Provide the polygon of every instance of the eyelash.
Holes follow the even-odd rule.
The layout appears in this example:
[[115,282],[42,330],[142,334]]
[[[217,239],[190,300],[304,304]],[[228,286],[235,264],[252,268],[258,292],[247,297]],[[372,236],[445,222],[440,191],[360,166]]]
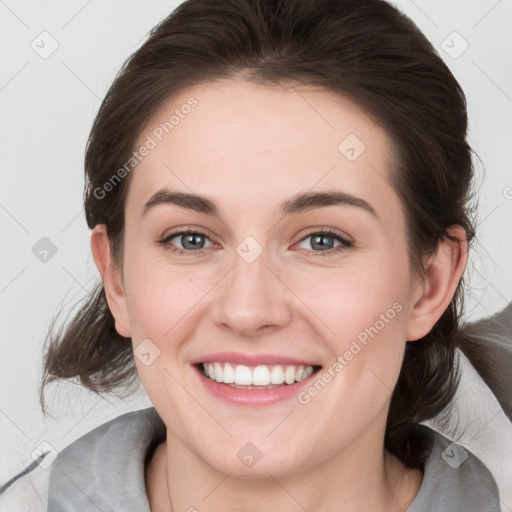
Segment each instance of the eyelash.
[[[336,231],[332,229],[322,229],[313,231],[304,236],[299,242],[301,242],[314,235],[326,235],[335,239],[342,243],[339,246],[325,251],[316,251],[303,249],[299,249],[298,252],[314,253],[315,256],[323,257],[336,255],[342,251],[349,249],[354,245],[353,241],[341,235]],[[174,254],[180,256],[185,254],[189,256],[199,256],[204,254],[208,250],[206,249],[193,250],[176,248],[170,245],[170,240],[178,236],[190,234],[202,236],[206,238],[210,238],[206,234],[196,230],[186,229],[188,230],[179,231],[172,233],[163,239],[156,242],[160,245],[168,249]]]

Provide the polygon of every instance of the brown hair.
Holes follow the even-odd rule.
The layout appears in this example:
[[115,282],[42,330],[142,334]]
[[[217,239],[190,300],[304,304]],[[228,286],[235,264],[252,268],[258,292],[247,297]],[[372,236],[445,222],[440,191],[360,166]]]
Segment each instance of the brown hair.
[[[217,78],[243,76],[247,80],[270,84],[296,83],[318,86],[349,98],[378,120],[394,142],[396,165],[390,178],[405,208],[410,259],[415,275],[424,275],[423,258],[433,253],[452,225],[463,225],[470,243],[474,235],[468,203],[473,170],[471,149],[466,142],[467,118],[465,96],[458,83],[430,43],[409,18],[382,0],[187,0],[151,31],[147,40],[124,64],[102,102],[91,131],[85,155],[86,184],[84,202],[88,227],[106,224],[114,259],[121,256],[125,200],[130,181],[130,173],[109,191],[106,199],[96,192],[127,162],[142,131],[150,119],[169,98],[188,87]],[[407,343],[402,368],[391,402],[385,436],[385,447],[410,468],[421,467],[430,447],[418,424],[435,416],[449,403],[459,382],[454,360],[461,304],[461,281],[450,304],[432,330],[423,339]],[[44,387],[53,380],[77,377],[82,384],[96,393],[109,392],[132,383],[136,375],[131,343],[117,333],[100,283],[68,325],[48,335],[40,399],[44,410]]]

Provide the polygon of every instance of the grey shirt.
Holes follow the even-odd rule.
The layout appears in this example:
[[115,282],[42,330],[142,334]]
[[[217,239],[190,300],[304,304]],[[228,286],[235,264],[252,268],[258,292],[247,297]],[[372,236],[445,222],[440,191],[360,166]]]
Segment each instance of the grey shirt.
[[[494,394],[508,417],[512,422],[512,302],[506,308],[487,319],[463,326],[463,333],[469,338],[463,342],[462,348]],[[478,358],[483,359],[485,364],[479,363]]]
[[[68,446],[61,452],[51,468],[47,512],[96,512],[100,511],[129,512],[151,512],[145,488],[145,464],[158,444],[165,440],[166,427],[153,407],[122,415],[92,430]],[[494,478],[483,462],[473,454],[427,426],[422,424],[426,436],[431,436],[434,442],[431,452],[425,464],[423,483],[417,496],[406,512],[500,512],[498,487]]]

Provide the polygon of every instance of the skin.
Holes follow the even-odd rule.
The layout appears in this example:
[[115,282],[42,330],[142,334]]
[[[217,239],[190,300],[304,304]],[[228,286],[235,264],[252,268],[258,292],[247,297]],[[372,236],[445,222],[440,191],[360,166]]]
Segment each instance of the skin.
[[[93,256],[104,281],[108,301],[119,333],[132,339],[134,349],[148,338],[161,352],[148,367],[135,358],[141,382],[167,428],[167,440],[158,447],[145,472],[151,510],[246,511],[266,510],[307,511],[347,510],[404,511],[418,494],[424,474],[419,470],[409,470],[384,449],[384,432],[392,391],[399,376],[406,340],[417,340],[427,334],[449,304],[466,263],[467,248],[463,229],[451,227],[459,242],[444,240],[428,262],[428,278],[421,280],[412,275],[405,237],[405,212],[389,181],[392,163],[391,141],[383,129],[347,99],[326,90],[259,85],[242,80],[224,80],[189,88],[167,102],[142,132],[140,142],[193,95],[199,104],[136,166],[127,196],[122,261],[113,262],[104,224],[93,229],[91,244]],[[230,405],[210,396],[189,364],[192,359],[219,351],[283,355],[312,361],[326,369],[348,350],[353,340],[396,303],[403,307],[306,406],[293,399],[262,408]],[[354,206],[334,205],[284,217],[278,212],[281,202],[303,191],[341,190],[368,201],[376,215]],[[219,206],[218,218],[169,204],[158,205],[141,217],[145,203],[159,190],[165,187],[207,196]],[[187,225],[206,235],[203,255],[177,254],[155,242]],[[322,227],[331,228],[354,241],[353,246],[334,253],[340,242],[334,239],[330,257],[310,237]],[[339,143],[353,132],[367,147],[355,161],[349,161],[338,149]],[[249,265],[235,250],[248,235],[262,247],[262,253]],[[249,469],[235,455],[249,441],[262,453],[262,458]],[[175,249],[188,241],[179,236],[172,239]]]

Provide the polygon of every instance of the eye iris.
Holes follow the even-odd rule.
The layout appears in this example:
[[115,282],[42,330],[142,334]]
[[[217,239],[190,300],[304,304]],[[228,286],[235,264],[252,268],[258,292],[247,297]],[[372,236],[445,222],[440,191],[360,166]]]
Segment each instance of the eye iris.
[[[206,237],[202,234],[197,232],[182,232],[184,233],[174,235],[180,238],[184,250],[192,251],[195,249],[202,249],[204,245]],[[335,241],[338,237],[325,233],[318,233],[314,235],[309,235],[313,249],[323,249],[319,252],[326,252],[333,248]]]
[[325,248],[329,249],[333,247],[334,243],[333,237],[329,236],[321,235],[315,235],[317,236],[312,236],[312,247],[315,248],[315,244],[322,244],[318,246],[321,248]]
[[[203,236],[199,234],[185,234],[181,236],[182,240],[183,247],[186,249],[193,249],[202,248],[202,246],[201,241],[204,243],[204,240],[201,240]],[[187,246],[187,245],[189,241],[193,241],[191,246]],[[198,245],[194,245],[194,244],[198,244]],[[200,247],[198,247],[199,244]]]

